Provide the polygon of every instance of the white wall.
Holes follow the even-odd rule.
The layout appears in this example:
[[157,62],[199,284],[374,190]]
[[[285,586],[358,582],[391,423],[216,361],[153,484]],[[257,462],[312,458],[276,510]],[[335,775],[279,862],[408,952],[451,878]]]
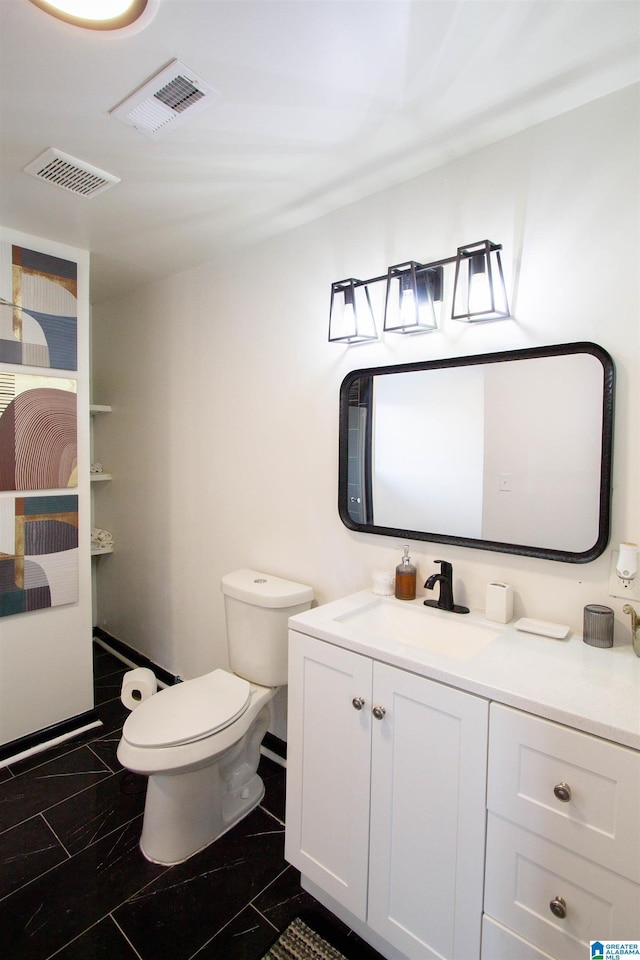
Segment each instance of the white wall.
[[[320,603],[368,586],[373,568],[394,568],[401,554],[401,542],[347,531],[337,513],[338,390],[343,378],[352,368],[587,339],[598,341],[612,354],[618,367],[612,540],[639,539],[638,382],[640,373],[638,267],[638,88],[629,88],[276,238],[240,255],[169,278],[94,309],[94,401],[113,404],[114,414],[100,420],[99,457],[116,478],[101,492],[100,525],[115,532],[116,552],[100,561],[99,622],[110,632],[169,669],[189,677],[226,662],[220,577],[227,571],[246,565],[311,584]],[[348,276],[371,277],[408,258],[427,261],[455,253],[456,246],[486,238],[503,243],[514,320],[474,326],[445,320],[441,332],[348,348],[327,342],[330,282]],[[580,631],[585,602],[607,603],[615,609],[619,638],[629,633],[620,601],[608,598],[609,554],[584,566],[415,542],[410,549],[423,581],[435,569],[433,561],[442,556],[454,563],[457,600],[481,609],[488,580],[506,580],[515,586],[515,614],[565,622]]]
[[[89,450],[89,255],[85,251],[0,227],[0,243],[14,244],[78,263],[78,373],[0,363],[2,371],[12,373],[31,373],[77,379],[78,425],[78,488],[66,492],[78,494],[79,524],[79,541],[87,547],[80,550],[79,571],[79,601],[75,603],[0,618],[0,744],[7,743],[93,709],[91,617]],[[11,299],[11,286],[6,276],[0,289],[0,296]],[[13,493],[0,493],[0,498],[14,497]]]

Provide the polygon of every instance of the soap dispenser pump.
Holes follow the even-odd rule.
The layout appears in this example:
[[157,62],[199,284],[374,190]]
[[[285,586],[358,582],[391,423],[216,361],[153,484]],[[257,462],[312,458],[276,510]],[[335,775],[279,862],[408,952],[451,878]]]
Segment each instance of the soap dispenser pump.
[[395,584],[395,598],[402,600],[413,600],[416,596],[416,568],[413,564],[408,554],[409,548],[407,544],[404,548],[404,554],[400,564],[396,567]]

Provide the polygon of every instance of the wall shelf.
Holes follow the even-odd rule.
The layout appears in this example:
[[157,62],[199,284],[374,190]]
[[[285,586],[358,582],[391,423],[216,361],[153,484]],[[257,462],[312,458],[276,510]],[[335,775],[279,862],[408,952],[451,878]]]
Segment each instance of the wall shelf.
[[91,548],[91,556],[100,556],[106,554],[111,554],[114,550],[113,545],[107,547],[101,548]]
[[[114,552],[114,546],[112,542],[104,546],[91,546],[90,551],[92,557],[97,557]],[[95,404],[90,404],[90,411],[91,417],[112,413],[112,405]],[[90,479],[91,485],[96,482],[103,482],[112,480],[112,475],[107,472],[98,472],[96,473],[90,473]],[[96,526],[94,514],[94,504],[92,499],[92,516],[91,520],[92,528]],[[94,449],[93,448],[93,431],[92,429],[91,444],[91,459],[93,464]],[[94,624],[95,622],[95,604],[96,584],[94,579],[93,587],[94,597]]]

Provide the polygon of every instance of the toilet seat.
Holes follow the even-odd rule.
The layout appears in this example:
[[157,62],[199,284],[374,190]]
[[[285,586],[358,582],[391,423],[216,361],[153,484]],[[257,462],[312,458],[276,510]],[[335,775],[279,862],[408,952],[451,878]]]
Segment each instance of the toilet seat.
[[251,699],[251,687],[248,681],[224,670],[218,669],[201,677],[178,684],[163,690],[146,700],[130,714],[123,727],[123,738],[130,744],[137,747],[156,748],[175,746],[201,740],[229,726],[246,711]]

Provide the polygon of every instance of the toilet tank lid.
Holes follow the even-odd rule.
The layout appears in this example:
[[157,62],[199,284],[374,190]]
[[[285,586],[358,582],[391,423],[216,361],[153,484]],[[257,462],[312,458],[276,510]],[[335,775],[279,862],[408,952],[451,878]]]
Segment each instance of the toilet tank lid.
[[283,608],[312,601],[313,597],[313,591],[311,587],[250,569],[242,569],[223,576],[221,581],[223,594],[248,603],[262,607]]

